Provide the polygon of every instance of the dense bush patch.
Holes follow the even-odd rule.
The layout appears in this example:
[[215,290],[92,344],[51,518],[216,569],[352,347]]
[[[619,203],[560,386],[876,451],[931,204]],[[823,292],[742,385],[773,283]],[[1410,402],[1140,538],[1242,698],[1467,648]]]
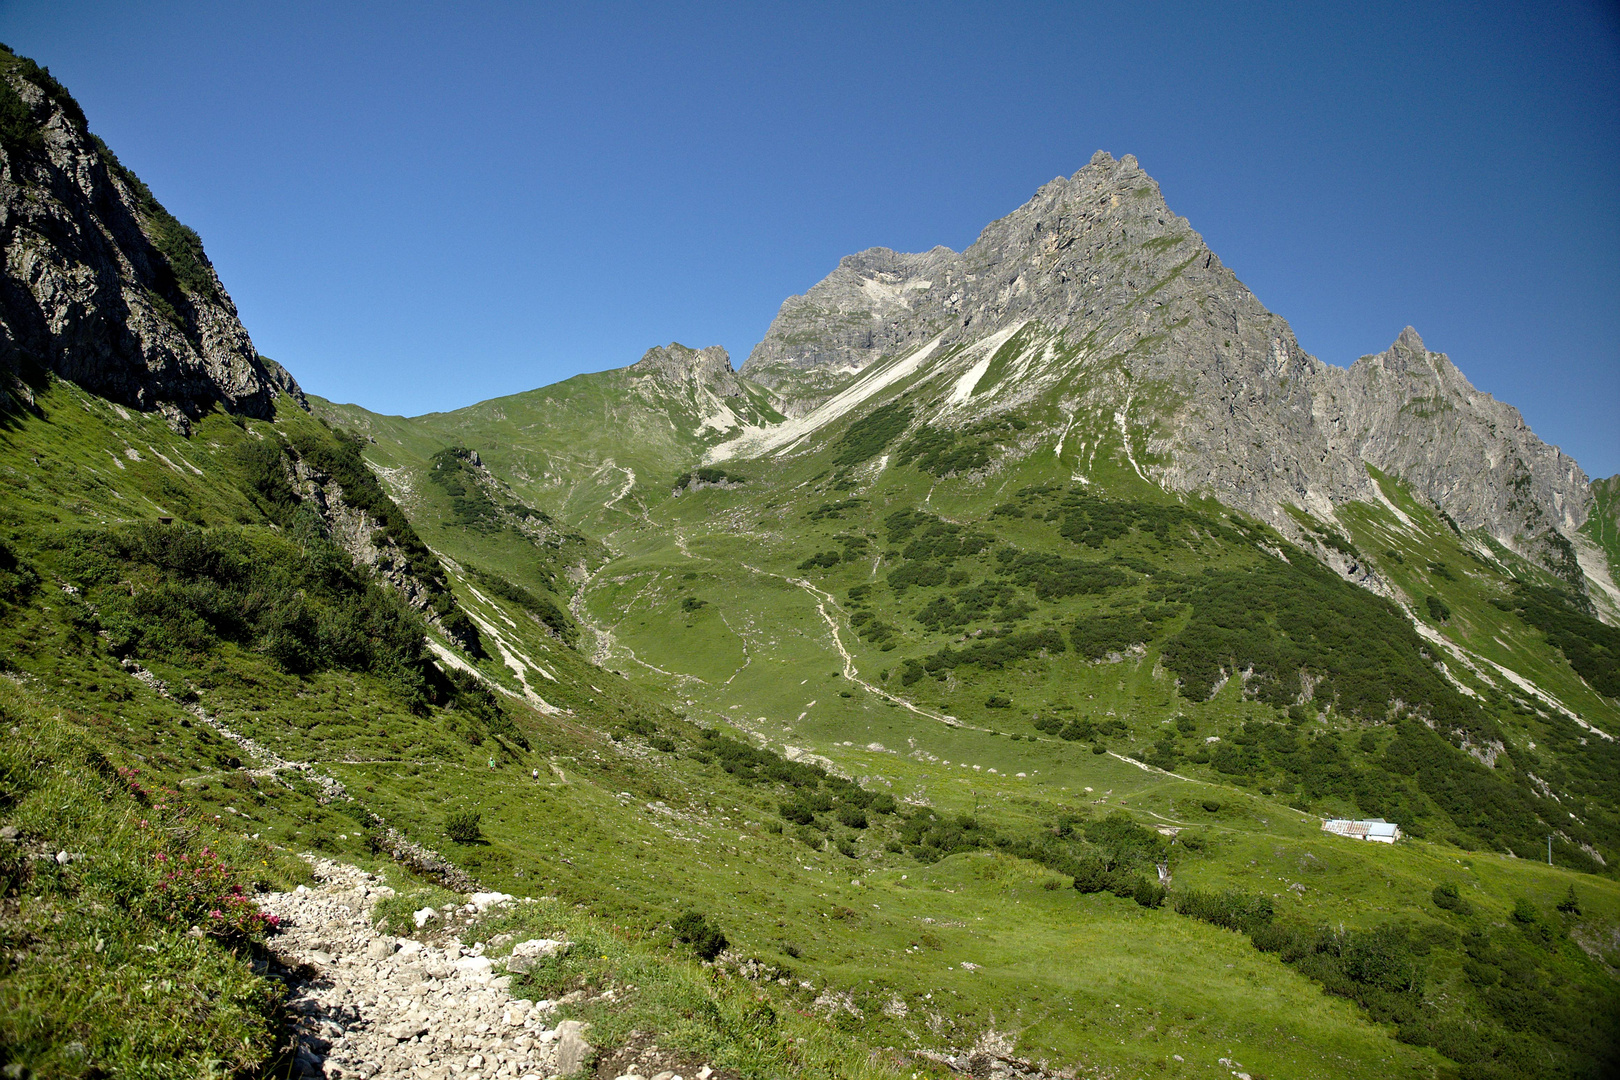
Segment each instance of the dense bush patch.
[[1578,609],[1577,603],[1565,594],[1548,588],[1519,583],[1511,600],[1500,602],[1502,609],[1516,611],[1524,620],[1542,631],[1550,644],[1559,649],[1573,668],[1599,692],[1614,697],[1620,697],[1620,628],[1609,626]]
[[1163,582],[1149,592],[1190,604],[1193,614],[1187,625],[1164,644],[1163,662],[1181,678],[1185,694],[1195,699],[1208,697],[1224,675],[1250,670],[1245,691],[1277,707],[1287,707],[1302,695],[1301,671],[1318,677],[1314,697],[1350,715],[1382,719],[1398,699],[1411,709],[1423,710],[1446,729],[1485,730],[1486,723],[1477,710],[1451,688],[1426,655],[1422,642],[1405,618],[1387,600],[1345,582],[1301,553],[1291,564],[1269,559],[1242,570],[1211,570],[1185,583]]
[[1014,582],[1033,589],[1038,598],[1048,602],[1078,595],[1099,594],[1131,584],[1134,578],[1116,565],[1067,559],[1055,554],[1018,552],[1008,546],[997,551],[997,561],[1004,573]]
[[880,407],[853,423],[833,446],[833,463],[839,466],[851,466],[860,464],[878,455],[910,425],[914,413],[909,405],[901,402],[895,402]]
[[[1176,912],[1248,935],[1255,948],[1275,955],[1332,993],[1358,1002],[1375,1021],[1395,1026],[1400,1041],[1432,1047],[1462,1065],[1464,1077],[1528,1079],[1535,1077],[1597,1078],[1615,1064],[1620,1018],[1611,1010],[1580,1004],[1591,993],[1605,994],[1588,976],[1570,978],[1584,967],[1560,962],[1572,949],[1559,922],[1521,898],[1505,928],[1474,922],[1461,934],[1433,922],[1415,927],[1388,923],[1365,929],[1306,925],[1278,920],[1270,898],[1231,891],[1216,893],[1187,890],[1173,894]],[[1440,1012],[1424,999],[1425,960],[1438,950],[1456,951],[1460,945],[1469,1018],[1466,1022],[1454,1011]],[[1472,921],[1471,908],[1449,883],[1435,887],[1434,898],[1440,907]]]
[[329,669],[373,673],[390,682],[404,703],[419,711],[431,704],[451,704],[480,723],[468,733],[477,741],[480,730],[522,740],[490,692],[466,674],[444,674],[426,659],[422,622],[393,591],[369,578],[312,525],[293,538],[261,528],[204,530],[176,524],[77,530],[57,537],[53,553],[63,574],[83,595],[80,611],[87,627],[104,633],[107,646],[115,655],[186,661],[229,643],[263,654],[288,673],[303,675]]
[[1177,615],[1179,610],[1173,605],[1161,605],[1133,611],[1110,611],[1078,618],[1069,633],[1076,653],[1089,660],[1102,660],[1111,653],[1122,653],[1133,646],[1146,643],[1154,638],[1158,625]]
[[702,467],[682,474],[675,479],[673,487],[677,491],[683,491],[695,483],[704,485],[717,486],[739,485],[747,482],[745,476],[729,473],[723,469],[708,467]]
[[915,463],[918,469],[941,478],[980,469],[989,464],[991,454],[996,448],[1013,440],[1018,433],[1028,428],[1028,423],[1020,418],[1012,417],[984,421],[961,430],[930,426],[923,427],[900,447],[894,459],[898,465]]
[[711,961],[727,948],[729,943],[726,937],[720,930],[709,923],[706,914],[691,909],[673,920],[671,927],[675,941],[690,945],[696,955],[702,960]]

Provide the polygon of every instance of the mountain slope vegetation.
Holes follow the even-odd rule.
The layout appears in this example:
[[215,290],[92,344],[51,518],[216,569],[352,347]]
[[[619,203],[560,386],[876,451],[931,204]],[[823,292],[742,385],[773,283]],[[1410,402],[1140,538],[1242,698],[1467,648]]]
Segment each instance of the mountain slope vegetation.
[[[1601,552],[1612,552],[1612,485],[1592,484],[1410,335],[1346,375],[1310,359],[1164,204],[1134,161],[1104,156],[997,224],[967,253],[865,254],[789,305],[741,374],[721,351],[664,346],[630,367],[411,420],[311,399],[255,352],[196,245],[147,208],[138,230],[170,268],[254,362],[147,368],[109,352],[100,381],[38,360],[17,364],[0,431],[0,710],[9,735],[0,745],[0,1056],[29,1075],[284,1074],[299,1067],[270,966],[277,938],[252,896],[305,880],[307,851],[374,869],[399,889],[380,917],[400,935],[427,934],[409,915],[481,888],[540,898],[576,948],[512,987],[592,1022],[600,1046],[647,1036],[749,1076],[1098,1075],[1365,1077],[1599,1077],[1613,1072],[1620,1035],[1620,714]],[[64,90],[8,60],[0,148],[43,186],[67,149],[103,161]],[[1497,421],[1504,464],[1439,497],[1436,482]],[[1388,846],[1324,833],[1324,818],[1396,820],[1404,837]],[[1289,428],[1329,398],[1358,418],[1344,431]],[[1256,405],[1220,421],[1204,391],[1225,380]],[[134,233],[107,281],[148,288]],[[144,185],[109,172],[138,209]],[[174,889],[178,859],[198,885]]]

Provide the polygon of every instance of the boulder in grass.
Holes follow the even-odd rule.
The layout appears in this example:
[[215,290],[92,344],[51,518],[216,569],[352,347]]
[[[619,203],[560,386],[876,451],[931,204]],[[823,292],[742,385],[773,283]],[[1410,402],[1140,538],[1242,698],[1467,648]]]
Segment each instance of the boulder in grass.
[[471,894],[469,898],[470,905],[478,912],[482,913],[490,908],[514,900],[513,896],[499,892],[480,892]]
[[515,946],[507,962],[507,971],[511,973],[522,973],[528,971],[540,960],[565,953],[569,947],[568,942],[552,939],[530,939]]

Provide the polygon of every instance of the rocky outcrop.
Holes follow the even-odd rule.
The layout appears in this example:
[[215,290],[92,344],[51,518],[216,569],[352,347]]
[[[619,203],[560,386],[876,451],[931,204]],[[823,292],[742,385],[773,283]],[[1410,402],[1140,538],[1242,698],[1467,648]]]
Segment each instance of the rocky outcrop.
[[742,370],[749,379],[787,394],[789,415],[802,415],[825,398],[841,383],[876,359],[903,349],[930,325],[930,316],[943,317],[928,307],[939,295],[934,283],[944,283],[958,255],[946,247],[919,254],[904,254],[880,247],[844,257],[832,274],[803,295],[790,297],[782,304],[765,337],[752,351]]
[[961,424],[1002,410],[1052,407],[1059,427],[1084,414],[1121,433],[1134,470],[1171,491],[1205,492],[1295,532],[1286,504],[1332,519],[1337,503],[1379,499],[1368,465],[1399,477],[1466,529],[1482,529],[1572,579],[1579,578],[1569,541],[1585,519],[1590,498],[1585,477],[1575,462],[1534,436],[1517,411],[1474,388],[1444,355],[1429,351],[1409,327],[1387,352],[1342,369],[1304,353],[1285,320],[1267,310],[1184,219],[1169,211],[1156,184],[1129,154],[1117,160],[1100,150],[1084,169],[1044,185],[1026,205],[992,224],[960,255],[943,248],[911,256],[877,248],[845,259],[824,281],[784,305],[740,374],[775,387],[790,415],[802,416],[874,363],[938,339],[927,362],[940,368],[957,362],[958,346],[1007,340],[1021,326],[1030,345],[990,394],[970,385],[949,394],[957,369],[916,394],[940,394],[935,422]]
[[359,567],[395,590],[427,623],[476,657],[483,655],[480,633],[453,597],[439,560],[428,550],[406,520],[362,463],[349,469],[350,488],[307,456],[295,456],[288,465],[292,487],[302,504],[314,512],[327,536]]
[[668,345],[650,348],[639,361],[629,367],[628,374],[633,378],[655,377],[671,389],[691,385],[723,398],[741,397],[744,392],[742,384],[732,367],[728,353],[722,346],[711,346],[698,350],[673,342]]
[[717,345],[698,350],[674,342],[649,349],[638,362],[622,370],[624,385],[633,398],[652,411],[657,423],[667,424],[673,419],[680,428],[691,422],[691,437],[707,441],[741,426],[779,418],[772,392],[762,385],[744,380],[732,367],[727,350]]
[[1475,388],[1444,354],[1428,351],[1416,331],[1408,326],[1386,352],[1360,359],[1347,370],[1326,368],[1328,388],[1316,391],[1321,399],[1342,402],[1343,436],[1328,439],[1333,454],[1366,462],[1401,478],[1434,504],[1447,510],[1461,527],[1538,539],[1550,527],[1572,537],[1585,520],[1591,498],[1586,476],[1574,460],[1535,436],[1518,410]]
[[433,621],[432,605],[439,592],[410,571],[410,560],[397,541],[363,508],[348,499],[341,484],[303,459],[293,462],[294,488],[302,502],[318,516],[331,540],[360,567],[395,589],[411,608]]
[[0,280],[0,371],[12,406],[32,400],[28,384],[49,372],[126,406],[163,412],[178,429],[213,406],[255,417],[271,417],[280,394],[304,404],[298,385],[282,367],[258,355],[195,232],[180,224],[87,128],[82,111],[63,87],[31,61],[0,51],[0,241],[5,257]]

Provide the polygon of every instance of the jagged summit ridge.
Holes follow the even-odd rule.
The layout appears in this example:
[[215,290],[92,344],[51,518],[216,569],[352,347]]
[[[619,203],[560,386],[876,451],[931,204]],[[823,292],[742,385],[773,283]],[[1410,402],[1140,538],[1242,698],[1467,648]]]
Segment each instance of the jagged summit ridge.
[[1100,150],[1083,169],[1042,186],[1026,205],[987,226],[973,245],[960,254],[940,246],[916,255],[875,248],[843,259],[836,270],[802,296],[789,297],[742,369],[743,376],[780,390],[799,414],[827,395],[831,388],[880,357],[922,343],[941,331],[944,349],[1016,319],[1035,319],[1056,331],[1128,299],[1137,281],[1106,279],[1086,269],[1123,242],[1174,236],[1175,240],[1145,251],[1137,277],[1168,263],[1167,252],[1185,240],[1202,250],[1202,239],[1166,208],[1158,187],[1129,154],[1118,160]]
[[692,385],[703,388],[722,397],[735,397],[743,394],[743,387],[731,364],[728,352],[722,346],[711,346],[698,350],[673,342],[668,345],[650,348],[628,371],[632,377],[654,377],[675,385]]
[[[793,422],[716,449],[713,458],[791,447],[816,427],[899,391],[927,407],[927,421],[955,426],[1011,409],[1049,410],[1047,440],[1060,455],[1078,418],[1090,418],[1092,430],[1114,429],[1135,475],[1174,492],[1208,492],[1289,532],[1297,528],[1284,508],[1295,505],[1332,521],[1337,504],[1380,497],[1368,465],[1402,478],[1465,528],[1483,529],[1502,542],[1578,578],[1570,548],[1590,500],[1584,475],[1574,462],[1533,435],[1516,410],[1475,389],[1443,354],[1429,351],[1409,326],[1386,352],[1341,369],[1303,351],[1285,319],[1269,311],[1162,197],[1160,188],[1130,154],[1117,159],[1100,150],[1082,170],[1043,185],[1025,205],[988,225],[960,255],[941,247],[914,256],[876,248],[844,259],[824,281],[786,302],[741,373],[781,393]],[[994,355],[1009,340],[1020,351],[988,379]]]
[[1408,326],[1386,352],[1362,358],[1344,372],[1346,411],[1354,417],[1355,442],[1338,450],[1398,475],[1452,513],[1463,528],[1492,528],[1504,522],[1535,528],[1539,518],[1571,536],[1585,521],[1591,499],[1586,475],[1574,460],[1536,436],[1517,409],[1475,388],[1445,354],[1428,350],[1415,330]]
[[86,127],[82,111],[63,87],[30,61],[0,51],[0,95],[18,120],[0,140],[0,239],[7,257],[0,279],[0,367],[12,396],[29,400],[28,381],[50,371],[117,402],[144,410],[161,409],[178,428],[215,404],[256,418],[273,415],[275,398],[283,393],[304,405],[298,385],[283,368],[260,357],[195,233],[173,219],[144,185]]

